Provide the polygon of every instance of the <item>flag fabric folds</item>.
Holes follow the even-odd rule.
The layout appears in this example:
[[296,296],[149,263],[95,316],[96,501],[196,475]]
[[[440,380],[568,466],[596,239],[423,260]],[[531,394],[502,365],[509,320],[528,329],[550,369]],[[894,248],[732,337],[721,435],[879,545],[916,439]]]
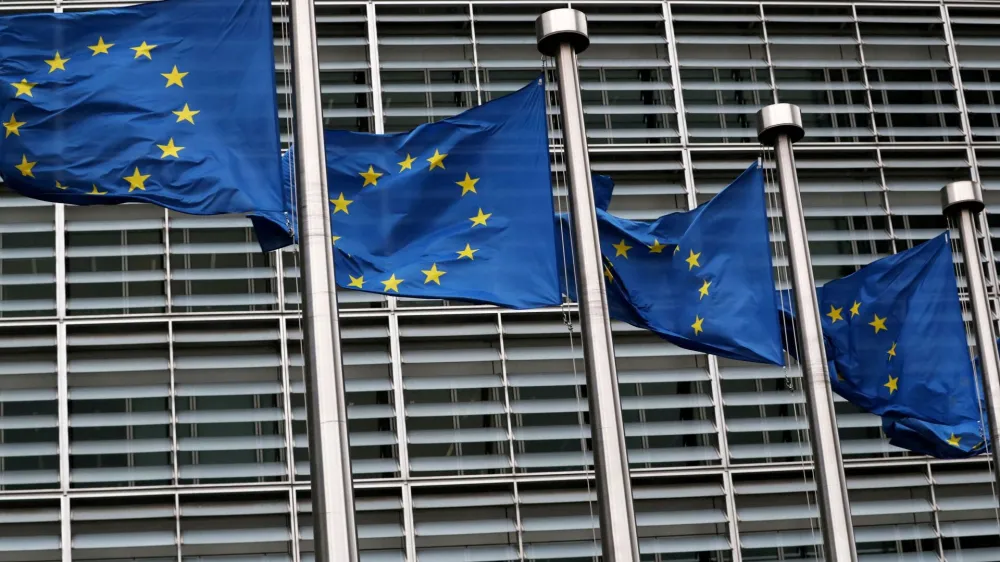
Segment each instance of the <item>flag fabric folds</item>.
[[[337,284],[341,287],[389,295],[421,298],[454,299],[521,309],[561,305],[559,284],[545,109],[544,86],[540,77],[520,90],[441,121],[420,126],[405,134],[370,134],[341,131],[325,131],[327,175]],[[285,154],[286,171],[291,166],[291,150]]]
[[263,0],[165,0],[130,7],[76,12],[0,16],[0,81],[4,134],[0,148],[0,174],[7,186],[29,198],[76,205],[101,205],[143,201],[193,215],[248,213],[260,233],[284,246],[290,243],[288,216],[292,204],[282,193],[270,2]]
[[[608,177],[594,177],[594,186],[609,311],[612,318],[649,330],[681,347],[734,359],[784,365],[778,309],[774,289],[763,173],[756,162],[711,200],[691,211],[668,214],[654,221],[633,221],[616,217],[606,210],[613,184]],[[559,215],[557,219],[569,252],[570,227],[567,215]],[[566,280],[571,300],[576,298],[574,273],[569,268]]]
[[[948,232],[909,250],[873,262],[853,274],[826,284],[818,290],[823,331],[833,390],[860,408],[882,417],[884,431],[893,445],[939,458],[962,458],[984,453],[986,442],[981,415],[982,389],[973,369],[958,295]],[[786,296],[782,307],[791,311]]]

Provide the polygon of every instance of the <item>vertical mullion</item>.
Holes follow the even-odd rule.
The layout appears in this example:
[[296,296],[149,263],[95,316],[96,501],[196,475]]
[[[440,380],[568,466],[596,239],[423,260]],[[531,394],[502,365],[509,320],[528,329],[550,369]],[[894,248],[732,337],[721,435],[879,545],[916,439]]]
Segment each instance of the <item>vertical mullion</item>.
[[935,534],[935,542],[937,546],[937,553],[940,560],[945,560],[942,536],[941,531],[940,508],[937,502],[935,485],[931,463],[927,462],[925,466],[926,475],[928,483],[931,505],[932,522]]
[[168,424],[168,429],[171,440],[171,454],[172,484],[176,485],[180,485],[180,469],[178,435],[178,421],[176,402],[175,356],[174,347],[174,320],[167,320],[168,338],[168,373],[169,379],[168,398],[170,414]]
[[498,333],[502,383],[501,390],[503,393],[503,398],[506,421],[506,429],[508,445],[508,454],[512,475],[516,476],[516,442],[514,438],[513,423],[511,414],[510,393],[510,387],[507,372],[505,345],[504,339],[503,318],[503,314],[498,311],[496,317]]
[[175,533],[176,562],[184,562],[182,548],[183,543],[181,521],[181,512],[179,494],[175,493],[173,495],[174,505]]
[[65,204],[53,204],[54,234],[54,258],[56,316],[61,322],[67,317],[67,298],[66,233]]
[[[299,540],[300,536],[299,528],[298,507],[298,500],[296,491],[293,485],[289,485],[288,494],[289,519],[290,535],[290,552],[291,562],[301,562],[301,549]],[[291,477],[294,478],[294,472]]]
[[759,4],[759,13],[761,21],[761,32],[764,45],[765,56],[772,95],[772,103],[779,103],[779,97],[773,63],[771,54],[770,43],[766,23],[766,18],[763,4]]
[[169,225],[170,225],[169,211],[163,208],[163,219],[164,261],[165,285],[164,289],[165,299],[165,305],[164,309],[167,314],[171,313],[173,304],[171,281],[172,277],[171,256],[170,231]]
[[409,481],[404,481],[400,489],[404,532],[404,558],[406,562],[418,562],[415,543],[415,529],[413,504],[412,495],[412,488]]
[[366,12],[368,43],[368,54],[370,69],[370,83],[372,94],[372,103],[374,132],[378,134],[384,133],[384,114],[380,68],[380,60],[378,42],[376,5],[370,1],[366,6]]
[[[283,406],[286,460],[286,468],[289,484],[293,483],[295,479],[295,438],[292,406],[291,401],[290,362],[288,348],[288,318],[280,318],[279,324],[281,387]],[[295,552],[298,548],[296,543]]]
[[60,498],[60,540],[61,562],[72,562],[72,535],[70,498],[65,491]]
[[412,502],[412,492],[410,484],[410,470],[408,452],[408,433],[406,427],[406,406],[402,372],[398,317],[395,311],[390,311],[388,315],[388,334],[390,346],[391,372],[393,399],[393,409],[395,417],[397,451],[399,467],[399,473],[402,484],[400,492],[403,512],[404,541],[405,557],[408,562],[416,562],[415,532]]
[[729,534],[729,539],[732,550],[732,557],[731,562],[742,562],[742,553],[740,543],[737,512],[735,500],[734,488],[732,480],[732,472],[726,469],[722,474]]
[[69,494],[71,481],[70,476],[70,446],[69,423],[68,370],[67,325],[63,320],[56,324],[57,360],[57,403],[58,431],[59,487],[63,495]]
[[671,80],[674,93],[674,99],[679,139],[682,149],[682,158],[686,169],[690,169],[690,155],[686,149],[688,145],[688,135],[679,60],[677,51],[672,19],[671,3],[662,4],[664,23],[665,39],[669,56]]
[[875,116],[873,95],[871,86],[867,71],[868,69],[863,47],[863,40],[860,30],[860,22],[857,13],[857,7],[852,4],[851,11],[855,32],[856,47],[857,46],[862,78],[865,89],[866,102],[869,113],[871,131],[874,139],[878,139],[878,129]]
[[472,44],[472,48],[474,71],[474,80],[476,92],[476,101],[477,105],[482,104],[482,92],[480,80],[480,69],[478,55],[478,48],[475,24],[475,18],[474,5],[471,1],[468,5],[470,24],[470,31]]

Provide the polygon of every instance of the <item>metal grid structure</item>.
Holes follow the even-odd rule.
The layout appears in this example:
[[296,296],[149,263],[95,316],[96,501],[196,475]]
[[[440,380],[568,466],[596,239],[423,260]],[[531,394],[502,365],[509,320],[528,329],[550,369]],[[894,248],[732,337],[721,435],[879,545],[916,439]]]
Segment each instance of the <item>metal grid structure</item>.
[[[0,561],[293,562],[313,560],[295,252],[260,254],[245,218],[193,218],[145,205],[64,208],[0,193]],[[808,134],[796,151],[817,282],[839,277],[879,256],[910,247],[944,229],[936,190],[951,180],[980,179],[990,212],[1000,204],[999,3],[572,2],[589,16],[593,46],[580,58],[593,167],[616,178],[615,213],[645,219],[705,202],[758,155],[754,112],[775,100],[802,105]],[[582,354],[559,310],[523,312],[340,292],[360,541],[365,562],[592,561],[598,552],[583,374],[573,364]],[[785,386],[795,371],[727,361],[679,349],[637,329],[615,324],[614,332],[643,561],[814,560],[818,539],[801,393]],[[532,22],[542,11],[567,4],[527,2],[318,2],[317,13],[326,127],[395,132],[446,116],[515,89],[540,72]],[[839,400],[837,408],[859,550],[865,561],[1000,561],[997,505],[985,459],[937,463],[889,448],[875,419]],[[0,3],[6,11],[85,9],[112,3],[39,1]],[[286,104],[285,22],[275,4],[279,97]]]

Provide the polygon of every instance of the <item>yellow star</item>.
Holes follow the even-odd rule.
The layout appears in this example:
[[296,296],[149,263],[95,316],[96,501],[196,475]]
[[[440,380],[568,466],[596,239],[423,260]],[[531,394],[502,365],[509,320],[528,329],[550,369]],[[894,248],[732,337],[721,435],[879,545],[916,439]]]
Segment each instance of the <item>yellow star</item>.
[[97,44],[92,46],[88,46],[89,49],[93,51],[92,57],[98,54],[109,54],[109,48],[115,45],[103,42],[103,37],[99,37],[99,40]]
[[29,177],[34,177],[32,172],[32,168],[37,164],[37,161],[33,162],[26,161],[26,155],[22,155],[22,160],[20,164],[15,166],[22,174],[22,176]]
[[475,185],[479,180],[479,178],[472,179],[468,173],[465,173],[465,180],[455,183],[463,188],[462,196],[469,192],[476,193]]
[[393,273],[389,279],[381,282],[384,286],[384,292],[393,291],[398,292],[398,287],[400,283],[404,281],[403,279],[397,279]]
[[697,315],[696,316],[696,320],[691,326],[694,330],[696,336],[700,332],[704,331],[702,326],[704,319]]
[[144,181],[150,177],[150,174],[142,175],[136,166],[132,175],[124,177],[130,184],[129,193],[136,189],[145,190]]
[[659,242],[658,239],[654,239],[654,243],[652,246],[648,246],[651,253],[661,253],[667,246]]
[[609,281],[613,282],[614,278],[612,272],[610,268],[606,263],[604,266],[604,275],[608,280]]
[[92,191],[88,194],[95,195],[104,195],[108,193],[107,191],[99,191],[95,184],[92,184]]
[[61,70],[65,71],[65,63],[72,59],[62,59],[59,52],[57,51],[54,59],[44,61],[50,66],[49,74],[56,70]]
[[157,47],[157,45],[148,45],[144,40],[141,45],[137,47],[133,47],[130,49],[136,51],[134,59],[137,59],[141,56],[145,56],[146,58],[151,60],[151,50]]
[[379,172],[375,172],[371,164],[368,171],[359,173],[364,179],[364,183],[362,187],[365,187],[369,185],[377,185],[377,180],[384,174]]
[[20,122],[16,120],[15,114],[12,113],[10,121],[3,124],[6,129],[5,138],[12,134],[20,136],[19,127],[25,124],[25,122]]
[[445,274],[445,271],[438,270],[435,262],[430,270],[422,270],[421,272],[425,274],[426,278],[424,284],[431,282],[441,285],[440,280],[441,276]]
[[689,250],[689,257],[685,260],[689,267],[689,271],[696,267],[696,266],[700,267],[700,263],[698,262],[699,256],[700,258],[701,253],[694,253],[693,250]]
[[55,186],[57,188],[62,190],[66,190],[69,186],[62,185],[57,179]]
[[363,288],[364,280],[364,276],[362,275],[358,277],[354,277],[349,275],[350,280],[349,287]]
[[851,316],[852,318],[855,316],[859,314],[859,309],[861,305],[861,303],[856,301],[855,300],[853,305],[850,309]]
[[628,260],[627,251],[633,248],[627,245],[623,239],[617,244],[613,244],[612,246],[616,251],[615,257],[623,256]]
[[342,191],[337,199],[330,199],[330,203],[334,205],[334,215],[338,212],[344,212],[345,214],[349,214],[348,207],[354,200],[346,200]]
[[873,322],[871,322],[867,325],[873,326],[876,334],[881,330],[887,330],[886,325],[885,327],[885,322],[887,318],[881,318],[875,313]]
[[191,110],[187,102],[181,110],[173,111],[174,114],[178,116],[177,121],[175,122],[187,121],[194,125],[193,116],[198,114],[201,110]]
[[711,283],[710,281],[705,280],[702,287],[699,290],[700,296],[699,300],[703,300],[704,296],[708,296]]
[[826,314],[831,320],[831,323],[834,323],[839,320],[843,321],[842,313],[843,307],[839,308],[835,308],[831,303],[830,307],[831,311]]
[[449,154],[440,154],[436,148],[433,157],[427,159],[430,164],[430,171],[438,167],[445,170],[445,166],[443,164],[444,160]]
[[411,157],[408,152],[405,160],[397,163],[400,167],[400,172],[405,170],[412,169],[412,165],[416,158]]
[[953,433],[952,432],[948,440],[947,438],[947,443],[955,447],[959,447],[961,438],[960,436],[957,436]]
[[883,386],[889,389],[890,395],[891,395],[898,390],[898,377],[893,377],[889,374],[888,382],[885,384]]
[[15,95],[15,98],[23,94],[29,97],[33,97],[31,90],[38,83],[29,83],[25,78],[21,82],[11,83],[12,86],[16,88],[17,91]]
[[172,137],[171,137],[166,145],[157,145],[157,147],[161,149],[162,152],[161,159],[170,156],[177,158],[179,158],[179,151],[184,149],[186,147],[176,146]]
[[479,225],[487,226],[487,221],[492,215],[492,213],[484,214],[481,208],[479,208],[477,216],[468,219],[473,223],[472,227]]
[[332,245],[335,245],[338,240],[342,238],[341,236],[333,235],[332,234],[331,239]]
[[175,65],[170,73],[160,73],[167,79],[167,83],[165,87],[169,87],[172,85],[177,85],[183,88],[183,84],[182,79],[187,76],[190,72],[179,72],[177,66]]
[[893,346],[889,349],[887,353],[889,356],[889,360],[891,360],[891,358],[896,356],[896,349],[897,343],[895,342],[891,345]]
[[468,243],[464,250],[457,252],[459,258],[457,259],[467,258],[474,261],[474,253],[479,251],[479,249],[472,249]]
[[673,253],[675,254],[680,251],[680,248],[678,244],[677,246],[675,246]]

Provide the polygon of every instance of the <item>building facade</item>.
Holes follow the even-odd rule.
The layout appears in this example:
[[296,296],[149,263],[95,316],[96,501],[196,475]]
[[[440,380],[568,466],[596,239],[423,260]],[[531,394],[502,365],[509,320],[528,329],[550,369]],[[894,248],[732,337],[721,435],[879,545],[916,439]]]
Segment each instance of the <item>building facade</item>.
[[[63,208],[0,191],[0,561],[296,562],[313,560],[296,252],[261,254],[245,218],[185,216],[147,205]],[[762,153],[755,133],[755,111],[778,100],[802,106],[807,133],[796,152],[817,281],[841,276],[872,260],[930,238],[945,228],[937,192],[947,181],[981,180],[990,212],[1000,200],[1000,2],[572,2],[589,16],[592,45],[579,60],[593,168],[618,182],[612,211],[629,218],[650,218],[703,203]],[[364,562],[593,561],[600,553],[581,349],[570,310],[516,311],[340,292],[360,543]],[[643,561],[816,560],[819,533],[802,392],[794,370],[739,363],[682,350],[639,330],[616,324],[614,334]],[[316,1],[325,126],[373,132],[395,132],[450,115],[519,87],[540,73],[544,62],[535,48],[533,21],[562,2],[348,2]],[[942,463],[889,448],[876,420],[838,399],[839,424],[859,552],[863,561],[1000,561],[1000,518],[987,459]],[[289,131],[286,6],[274,4],[277,76],[284,131]],[[98,1],[32,1],[0,3],[3,13],[112,6]],[[552,139],[557,183],[562,179],[557,125]]]

